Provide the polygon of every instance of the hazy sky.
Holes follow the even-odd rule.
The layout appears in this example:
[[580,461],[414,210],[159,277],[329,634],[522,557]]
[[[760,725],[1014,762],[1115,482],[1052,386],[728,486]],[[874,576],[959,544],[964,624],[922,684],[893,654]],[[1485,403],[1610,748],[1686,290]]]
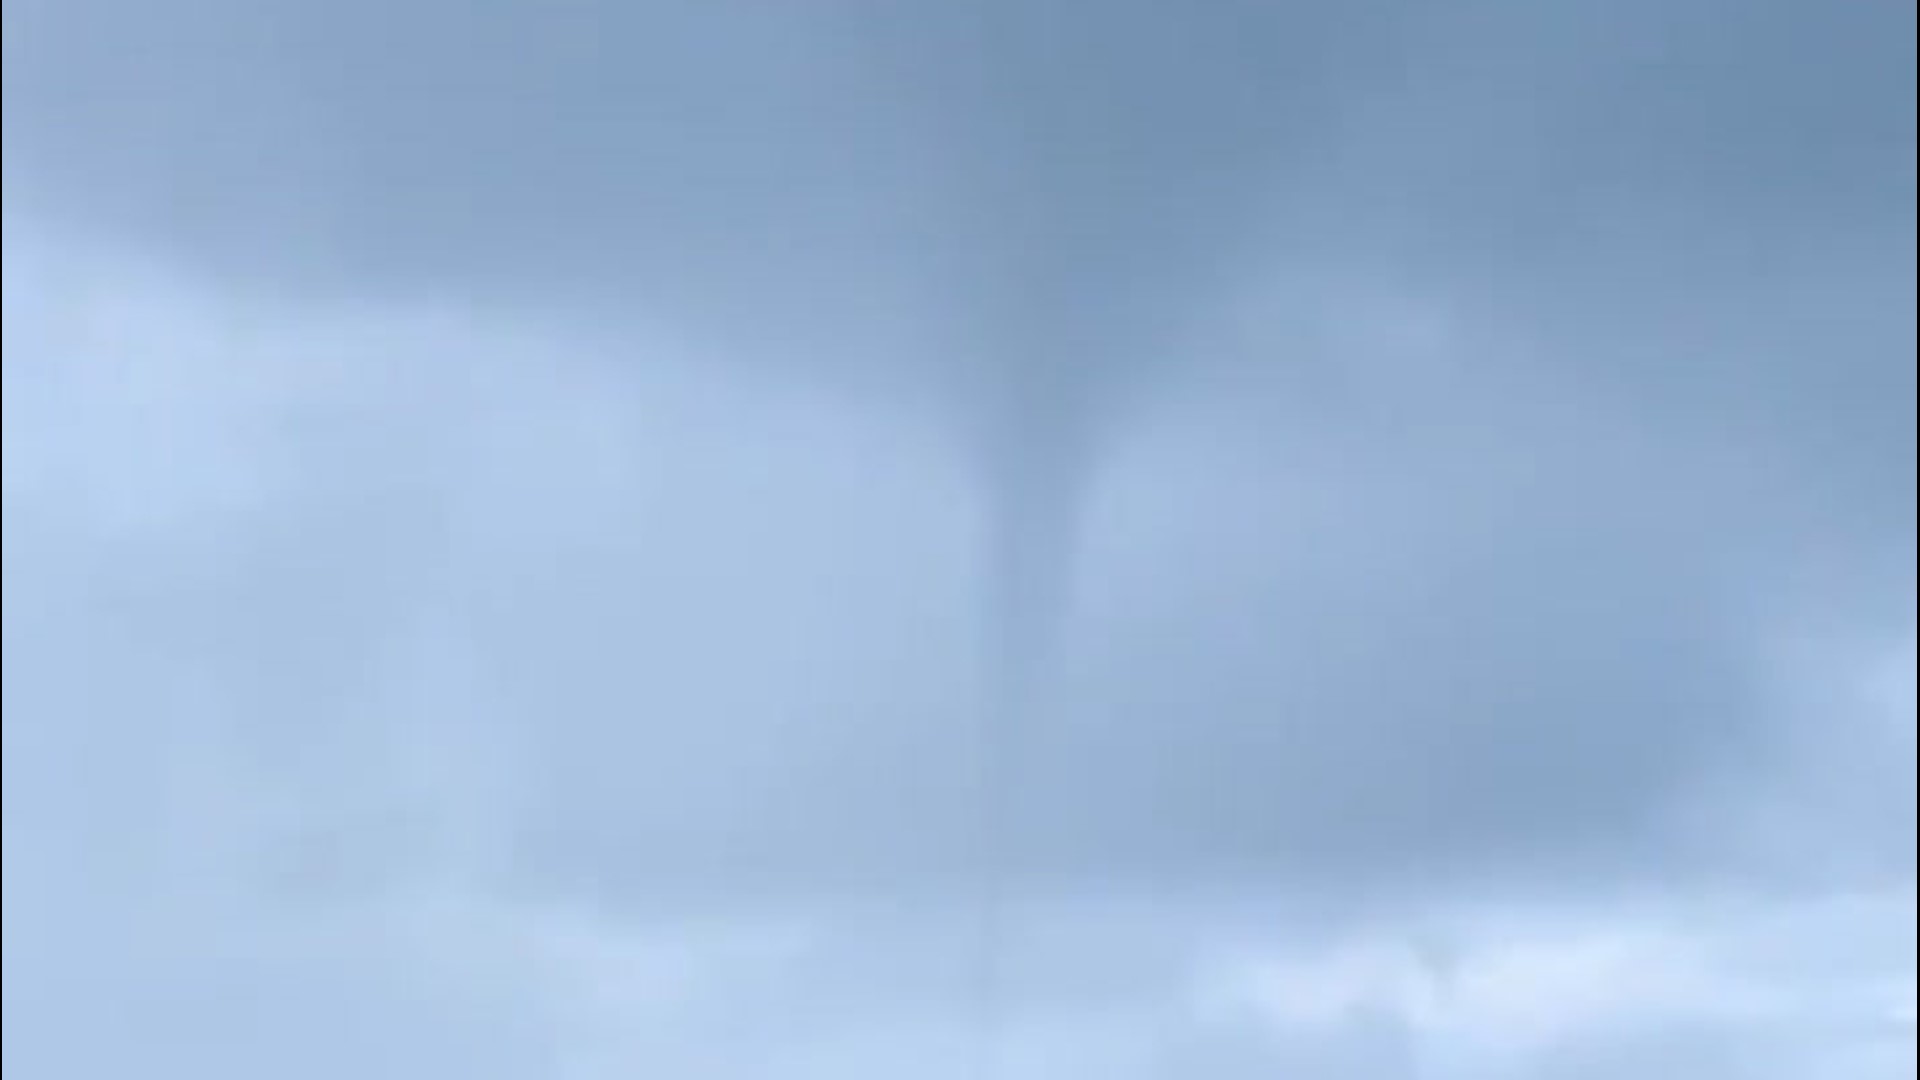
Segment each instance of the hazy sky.
[[7,0],[4,35],[4,1058],[23,1077],[853,1080],[968,1076],[982,611],[997,459],[1078,447],[1078,540],[1048,706],[1023,743],[1011,1076],[1053,1079],[1891,1080],[1915,1069],[1914,5],[1771,0],[893,3]]

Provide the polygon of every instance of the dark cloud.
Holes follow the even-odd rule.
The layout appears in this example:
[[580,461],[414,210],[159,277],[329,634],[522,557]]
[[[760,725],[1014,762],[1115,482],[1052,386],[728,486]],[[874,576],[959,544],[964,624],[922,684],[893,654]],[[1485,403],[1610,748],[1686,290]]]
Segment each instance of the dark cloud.
[[1046,393],[1048,367],[1073,366],[1077,397],[1138,362],[1166,362],[1171,339],[1153,332],[1248,258],[1309,266],[1354,259],[1490,284],[1556,310],[1672,294],[1718,308],[1730,273],[1889,244],[1913,206],[1912,10],[1907,6],[1713,0],[1537,6],[1494,0],[1431,12],[1405,3],[1283,4],[1222,0],[1190,5],[977,2],[906,11],[843,2],[792,11],[693,3],[528,5],[21,3],[7,13],[6,133],[10,198],[122,231],[258,284],[392,297],[406,291],[528,305],[558,301],[687,318],[796,353],[1021,368],[1027,395]]

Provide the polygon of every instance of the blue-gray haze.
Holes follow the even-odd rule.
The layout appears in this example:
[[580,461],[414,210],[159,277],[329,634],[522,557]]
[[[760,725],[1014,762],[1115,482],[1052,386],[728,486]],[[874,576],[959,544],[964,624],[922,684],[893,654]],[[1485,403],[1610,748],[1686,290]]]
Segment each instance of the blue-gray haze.
[[973,1075],[982,733],[1021,695],[1004,832],[1005,1077],[1889,1080],[1914,1071],[1915,11],[1911,0],[809,0],[6,0],[4,12],[4,1062],[22,1077],[854,1080]]

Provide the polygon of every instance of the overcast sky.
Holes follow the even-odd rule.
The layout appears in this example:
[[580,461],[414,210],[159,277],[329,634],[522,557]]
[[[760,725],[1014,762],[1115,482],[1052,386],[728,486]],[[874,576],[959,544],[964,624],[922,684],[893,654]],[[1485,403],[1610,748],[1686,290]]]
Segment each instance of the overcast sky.
[[961,0],[951,4],[342,0],[7,0],[4,34],[4,1058],[23,1078],[975,1078],[978,766],[996,534],[1021,471],[1057,474],[1062,572],[1044,702],[1020,733],[1006,1079],[1893,1080],[1915,1070],[1914,5],[1894,0],[1342,0]]

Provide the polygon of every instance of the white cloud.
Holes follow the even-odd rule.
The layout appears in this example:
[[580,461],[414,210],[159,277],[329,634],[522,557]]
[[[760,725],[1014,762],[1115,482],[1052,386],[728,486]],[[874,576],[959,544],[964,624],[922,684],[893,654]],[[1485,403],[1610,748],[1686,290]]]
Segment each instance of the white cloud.
[[1840,1058],[1877,1053],[1912,1038],[1911,1023],[1899,1017],[1910,1006],[1914,980],[1910,928],[1915,911],[1912,893],[1769,903],[1695,904],[1672,900],[1645,907],[1637,918],[1616,909],[1548,913],[1513,910],[1475,913],[1471,924],[1456,927],[1439,954],[1387,929],[1314,952],[1263,956],[1257,947],[1218,967],[1215,992],[1265,1018],[1279,1037],[1301,1038],[1382,1016],[1395,1017],[1432,1076],[1533,1077],[1578,1049],[1687,1029],[1726,1032],[1796,1054]]

